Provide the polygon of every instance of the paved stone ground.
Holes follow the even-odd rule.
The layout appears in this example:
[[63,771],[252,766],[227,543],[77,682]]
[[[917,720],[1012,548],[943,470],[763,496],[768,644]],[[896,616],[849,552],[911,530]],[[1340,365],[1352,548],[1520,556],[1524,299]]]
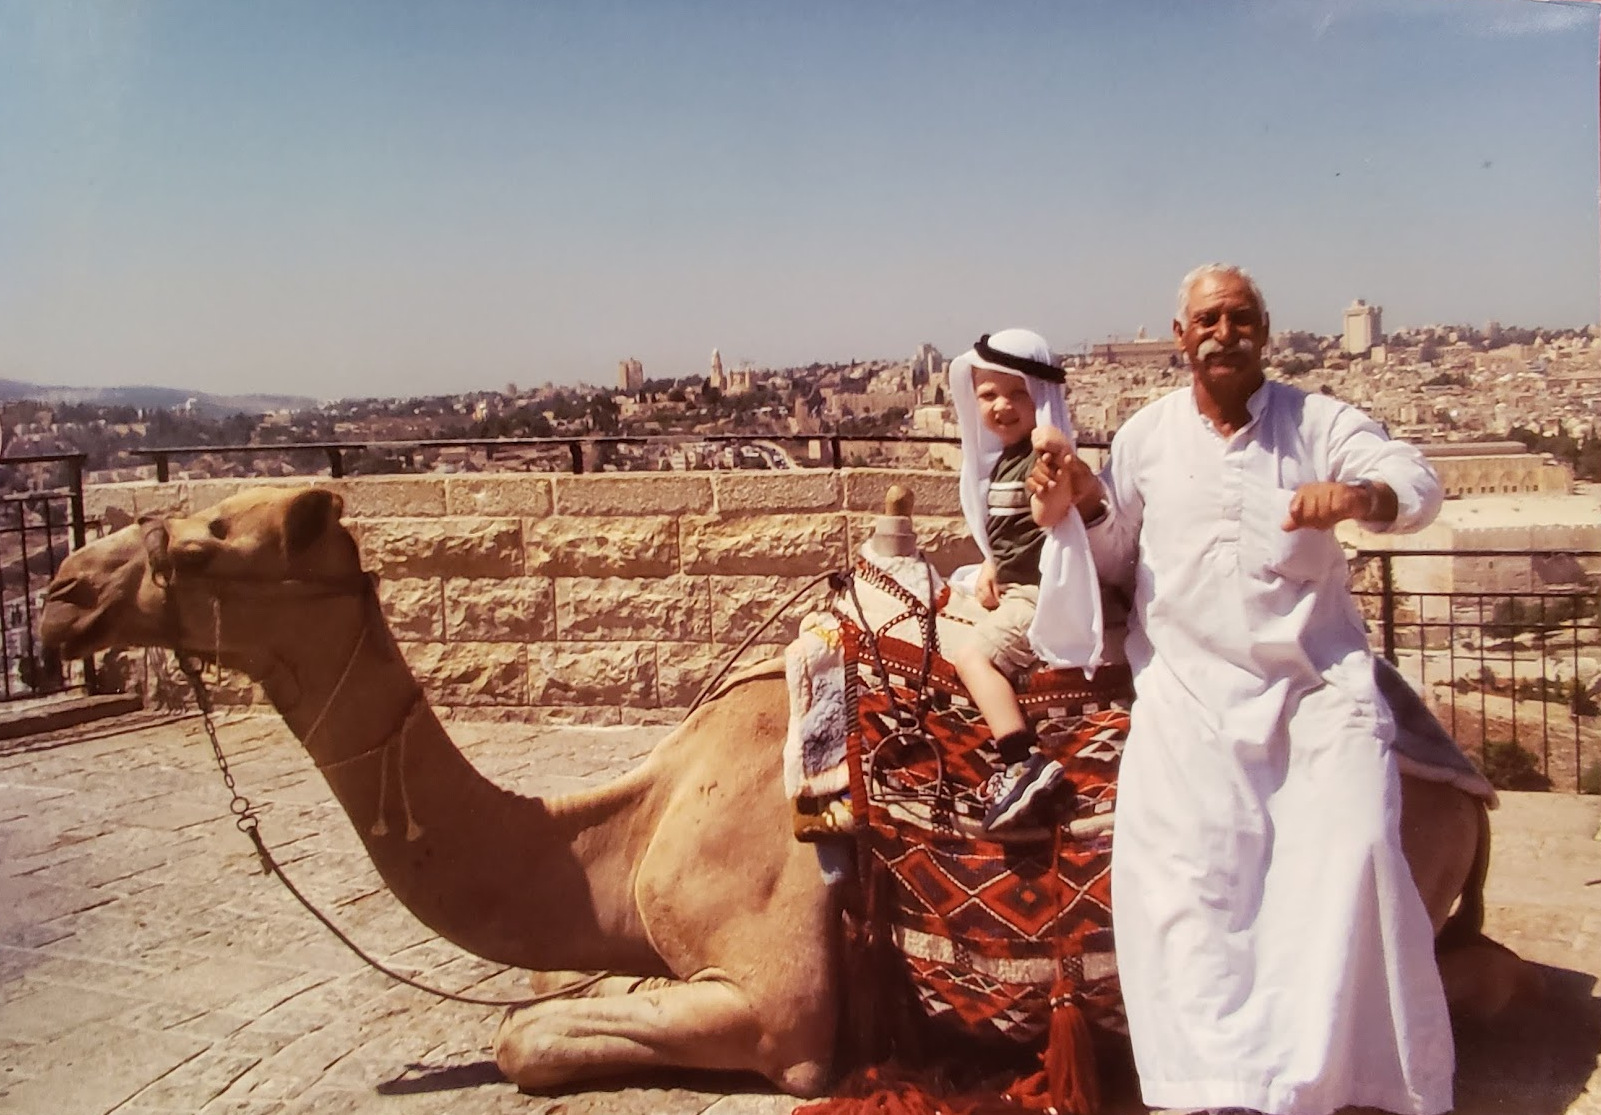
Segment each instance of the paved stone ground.
[[[11,1115],[385,1113],[584,1115],[589,1112],[776,1115],[793,1105],[753,1080],[679,1075],[559,1096],[524,1096],[499,1078],[488,1053],[498,1011],[436,1000],[369,971],[298,908],[277,883],[256,873],[250,845],[232,829],[226,798],[196,719],[160,723],[147,716],[0,744],[0,1111]],[[1547,967],[1549,999],[1483,1028],[1459,1033],[1459,1111],[1601,1115],[1601,1000],[1595,996],[1601,958],[1601,799],[1511,794],[1495,822],[1497,849],[1489,890],[1491,929],[1500,940]],[[455,990],[515,995],[518,975],[463,955],[419,926],[380,886],[346,821],[288,733],[273,719],[247,717],[224,723],[222,736],[242,790],[269,808],[261,828],[302,888],[388,964]],[[456,722],[451,729],[472,760],[496,780],[528,793],[559,793],[631,766],[664,729],[558,729]]]

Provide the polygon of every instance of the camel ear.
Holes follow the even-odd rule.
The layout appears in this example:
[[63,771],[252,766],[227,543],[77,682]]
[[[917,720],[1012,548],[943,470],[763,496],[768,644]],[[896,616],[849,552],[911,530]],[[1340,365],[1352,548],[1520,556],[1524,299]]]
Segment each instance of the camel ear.
[[313,488],[297,494],[286,509],[284,525],[284,539],[287,552],[294,553],[305,548],[320,538],[330,525],[337,523],[343,511],[343,500],[338,494],[325,489]]

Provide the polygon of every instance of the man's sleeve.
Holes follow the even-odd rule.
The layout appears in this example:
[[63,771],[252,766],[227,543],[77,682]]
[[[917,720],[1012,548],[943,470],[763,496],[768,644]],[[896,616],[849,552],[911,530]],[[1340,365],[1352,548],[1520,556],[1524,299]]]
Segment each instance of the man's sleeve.
[[1438,476],[1421,451],[1411,444],[1390,439],[1375,421],[1354,407],[1341,406],[1335,414],[1330,439],[1330,459],[1332,479],[1348,484],[1363,480],[1382,481],[1394,491],[1397,499],[1397,517],[1393,523],[1363,522],[1364,528],[1377,532],[1410,533],[1426,527],[1438,516],[1445,495]]
[[1087,532],[1099,577],[1104,581],[1132,593],[1141,524],[1143,520],[1143,502],[1135,482],[1138,472],[1133,456],[1135,439],[1125,430],[1115,438],[1107,461],[1100,474],[1106,502],[1106,516]]

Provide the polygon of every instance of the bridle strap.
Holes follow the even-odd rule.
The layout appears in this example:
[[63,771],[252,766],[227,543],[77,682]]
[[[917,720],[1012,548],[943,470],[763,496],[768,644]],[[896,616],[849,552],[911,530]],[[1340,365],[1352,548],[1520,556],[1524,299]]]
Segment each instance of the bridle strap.
[[[293,898],[363,962],[391,979],[440,998],[476,1005],[518,1008],[575,995],[618,973],[606,970],[545,993],[525,998],[505,999],[474,996],[436,988],[395,971],[364,950],[299,890],[277,861],[260,833],[258,811],[236,786],[213,721],[211,700],[198,669],[182,649],[180,620],[175,589],[179,576],[169,553],[169,536],[164,520],[152,516],[139,519],[151,579],[164,591],[164,625],[175,657],[194,694],[224,785],[231,794],[230,809],[236,828],[252,842],[264,873],[275,875]],[[219,604],[228,596],[252,595],[265,597],[295,595],[306,598],[368,594],[367,606],[377,609],[377,574],[362,573],[343,578],[274,581],[210,576],[192,571],[182,574],[184,581],[199,581]],[[340,678],[306,738],[319,729],[339,695],[364,644],[368,627],[378,616],[364,610],[362,628]],[[426,701],[420,685],[408,705],[399,729],[402,736],[418,706]],[[352,758],[387,750],[396,736],[392,731],[380,747]],[[414,827],[402,783],[401,791],[410,829]],[[219,587],[233,589],[232,593],[219,592]]]
[[375,572],[362,571],[348,575],[320,578],[285,578],[277,579],[222,575],[201,570],[181,570],[171,556],[167,518],[147,514],[138,520],[147,563],[153,582],[167,592],[180,580],[186,583],[200,582],[215,597],[226,600],[255,597],[280,598],[317,598],[359,595],[376,589],[377,576]]
[[164,519],[152,516],[141,516],[138,522],[148,567],[155,584],[164,589],[170,584],[173,572],[169,548],[169,533]]

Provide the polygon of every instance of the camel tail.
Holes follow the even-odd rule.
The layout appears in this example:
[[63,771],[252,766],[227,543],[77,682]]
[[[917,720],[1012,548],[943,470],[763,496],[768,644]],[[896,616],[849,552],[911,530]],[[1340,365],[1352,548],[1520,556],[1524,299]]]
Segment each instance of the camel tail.
[[1488,1022],[1516,1001],[1537,1002],[1545,996],[1545,979],[1539,967],[1522,959],[1511,949],[1483,935],[1485,915],[1484,888],[1488,871],[1490,836],[1487,808],[1480,804],[1477,849],[1457,907],[1437,936],[1435,953],[1447,1001],[1454,1015]]
[[1477,810],[1478,828],[1475,854],[1457,906],[1436,937],[1436,955],[1444,954],[1485,940],[1483,933],[1485,916],[1484,889],[1489,867],[1491,837],[1487,806],[1480,803]]

